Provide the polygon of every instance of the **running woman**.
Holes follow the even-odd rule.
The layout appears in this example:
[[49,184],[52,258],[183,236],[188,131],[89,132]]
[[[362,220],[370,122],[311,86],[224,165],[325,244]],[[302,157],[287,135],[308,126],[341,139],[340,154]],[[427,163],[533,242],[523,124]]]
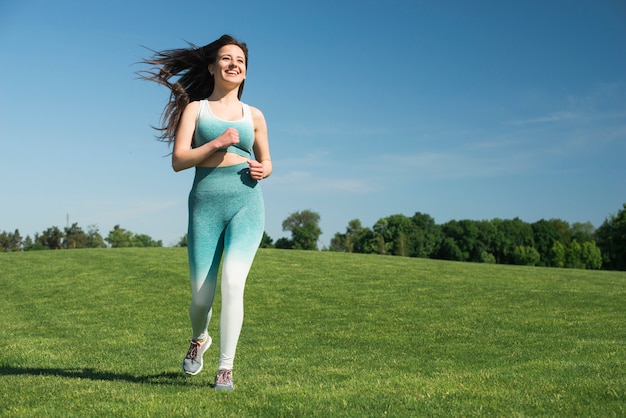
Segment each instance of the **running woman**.
[[191,288],[191,301],[189,310],[192,332],[191,344],[182,363],[183,371],[189,375],[196,375],[203,369],[203,355],[212,343],[208,328],[217,287],[219,266],[222,259],[220,333],[220,353],[215,383],[215,390],[233,390],[233,365],[244,316],[244,289],[246,280],[264,231],[264,202],[259,182],[272,173],[266,121],[261,111],[242,102],[241,98],[247,73],[248,55],[247,45],[228,35],[224,35],[209,45],[156,52],[153,57],[143,62],[153,67],[141,74],[142,78],[156,82],[167,87],[171,93],[169,102],[164,109],[159,139],[173,144],[172,165],[175,172],[192,168],[196,171],[188,202],[188,253]]

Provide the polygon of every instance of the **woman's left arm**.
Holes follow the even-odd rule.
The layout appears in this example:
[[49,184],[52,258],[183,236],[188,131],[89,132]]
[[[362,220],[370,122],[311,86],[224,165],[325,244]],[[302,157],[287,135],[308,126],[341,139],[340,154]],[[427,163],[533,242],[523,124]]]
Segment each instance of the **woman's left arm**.
[[254,132],[255,138],[253,148],[255,160],[249,160],[250,174],[253,179],[258,180],[269,177],[272,172],[272,164],[269,147],[267,125],[263,113],[258,109],[250,106],[254,127]]

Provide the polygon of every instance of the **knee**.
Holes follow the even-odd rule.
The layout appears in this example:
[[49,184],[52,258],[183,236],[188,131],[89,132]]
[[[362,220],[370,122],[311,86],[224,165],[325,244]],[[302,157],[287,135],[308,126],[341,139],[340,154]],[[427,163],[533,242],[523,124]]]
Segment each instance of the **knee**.
[[191,300],[191,304],[190,309],[203,311],[207,311],[211,309],[212,303],[212,298],[205,295],[197,294],[193,294]]
[[245,285],[245,279],[240,281],[230,280],[224,280],[222,284],[222,294],[223,298],[230,301],[243,298],[244,291]]

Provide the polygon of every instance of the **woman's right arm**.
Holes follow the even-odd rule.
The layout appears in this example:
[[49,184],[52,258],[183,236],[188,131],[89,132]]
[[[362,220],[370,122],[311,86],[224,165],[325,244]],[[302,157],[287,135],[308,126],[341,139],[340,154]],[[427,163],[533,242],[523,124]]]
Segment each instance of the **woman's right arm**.
[[197,100],[188,104],[185,108],[181,117],[175,138],[172,156],[172,168],[177,172],[193,167],[205,160],[219,149],[224,148],[239,142],[238,133],[235,129],[230,128],[213,141],[210,141],[197,148],[192,148],[192,142],[196,124],[196,120],[200,103]]

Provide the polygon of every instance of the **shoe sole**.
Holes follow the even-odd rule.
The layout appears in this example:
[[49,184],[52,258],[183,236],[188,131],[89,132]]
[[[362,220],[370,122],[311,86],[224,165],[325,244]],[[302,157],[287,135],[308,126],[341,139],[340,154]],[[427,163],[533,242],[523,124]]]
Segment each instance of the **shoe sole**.
[[198,374],[202,371],[203,367],[203,363],[201,363],[201,365],[199,369],[195,372],[190,372],[183,369],[184,373],[190,376],[194,376]]

